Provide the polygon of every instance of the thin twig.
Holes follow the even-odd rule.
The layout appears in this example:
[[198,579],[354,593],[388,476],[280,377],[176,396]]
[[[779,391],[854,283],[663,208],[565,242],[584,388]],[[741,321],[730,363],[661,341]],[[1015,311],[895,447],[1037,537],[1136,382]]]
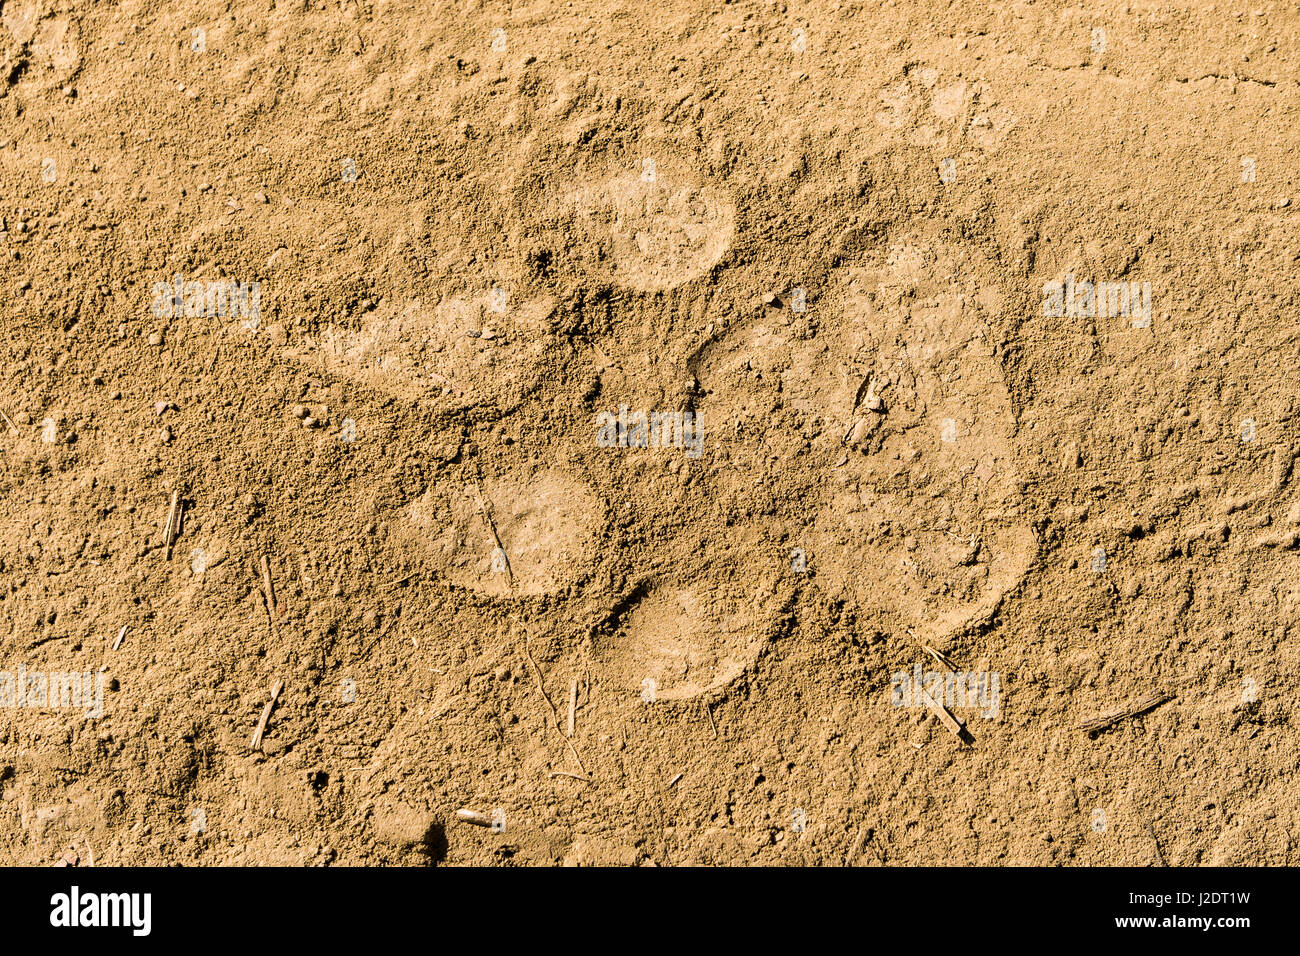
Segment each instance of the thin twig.
[[278,643],[278,629],[276,620],[277,614],[277,608],[274,589],[267,558],[264,554],[261,558],[261,571],[264,600],[269,621],[272,639]]
[[571,683],[569,701],[567,725],[567,731],[566,736],[573,738],[575,731],[575,725],[578,683],[577,679],[573,679]]
[[69,639],[70,635],[66,635],[48,636],[50,637],[41,638],[29,644],[27,649],[33,649],[44,644],[59,640]]
[[935,714],[946,728],[965,743],[972,744],[974,739],[963,723],[951,714],[943,704],[938,702],[923,687],[919,688],[924,702]]
[[172,495],[163,535],[163,545],[166,549],[165,558],[169,560],[173,549],[174,533],[179,497],[179,490],[174,490]]
[[584,774],[588,773],[571,741],[565,737],[561,728],[558,712],[546,692],[544,686],[541,672],[528,647],[528,631],[516,622],[524,633],[524,653],[533,670],[537,687],[543,699],[551,712],[554,729],[564,740],[575,761]]
[[1089,719],[1080,724],[1078,729],[1090,734],[1095,734],[1123,720],[1144,714],[1173,699],[1175,694],[1160,692],[1145,697],[1129,705],[1107,713],[1099,717]]
[[480,477],[475,477],[475,487],[478,510],[483,519],[497,550],[502,554],[508,580],[513,588],[513,573],[508,554],[505,550],[494,523],[491,504],[483,494]]
[[251,750],[257,751],[261,750],[262,740],[275,704],[283,688],[283,681],[277,679],[272,689],[270,697],[264,707],[250,743]]
[[590,784],[592,782],[590,777],[562,770],[560,771],[552,771],[549,775],[553,778],[559,776],[567,777]]

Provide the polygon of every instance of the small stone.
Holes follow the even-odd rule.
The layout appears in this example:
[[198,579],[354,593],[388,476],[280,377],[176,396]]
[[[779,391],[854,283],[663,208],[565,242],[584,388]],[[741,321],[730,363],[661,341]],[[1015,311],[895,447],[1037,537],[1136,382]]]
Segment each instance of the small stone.
[[466,335],[473,338],[477,338],[481,336],[481,331],[477,329],[466,329]]
[[158,401],[154,404],[156,415],[160,416],[166,412],[171,407],[171,403],[168,401]]
[[308,414],[305,406],[301,404],[297,404],[292,407],[291,414],[298,419],[304,419]]
[[17,414],[16,419],[17,423],[23,425],[31,425],[33,420],[31,415],[26,412],[21,412]]
[[317,424],[317,420],[310,415],[308,415],[302,419],[302,424],[308,428],[314,428]]
[[772,306],[777,304],[778,300],[776,294],[769,291],[762,296],[762,301],[765,306]]
[[157,346],[161,345],[163,341],[163,337],[161,331],[154,331],[149,334],[148,339],[148,344],[152,346]]
[[211,184],[205,182],[200,184],[199,188],[200,192],[205,192],[211,190],[212,188]]
[[1284,197],[1277,202],[1277,208],[1285,208],[1289,206],[1291,202],[1290,198]]
[[261,204],[265,204],[269,202],[268,198],[264,192],[259,191],[254,194],[254,200]]
[[169,444],[172,440],[172,433],[170,427],[163,427],[161,434],[161,439],[164,444]]
[[489,328],[482,331],[481,336],[484,340],[490,340],[495,338],[497,334],[495,330]]

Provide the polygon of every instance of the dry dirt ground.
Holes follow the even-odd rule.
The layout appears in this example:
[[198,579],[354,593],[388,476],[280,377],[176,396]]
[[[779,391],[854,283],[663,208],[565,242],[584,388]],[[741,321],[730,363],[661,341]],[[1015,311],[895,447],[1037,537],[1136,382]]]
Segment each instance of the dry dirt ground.
[[[1296,321],[1298,8],[1295,3],[567,2],[0,0],[0,863],[228,865],[878,864],[1296,864],[1300,859],[1295,719],[1300,502]],[[896,674],[974,675],[977,702],[929,682],[934,709]],[[608,440],[619,411],[636,446],[640,412],[676,413],[645,448]],[[280,682],[259,748],[253,732]]]

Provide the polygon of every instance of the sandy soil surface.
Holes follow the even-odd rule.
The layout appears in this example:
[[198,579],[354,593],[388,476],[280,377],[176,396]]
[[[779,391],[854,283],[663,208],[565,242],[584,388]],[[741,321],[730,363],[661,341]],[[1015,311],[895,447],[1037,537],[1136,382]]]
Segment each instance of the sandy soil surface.
[[0,863],[90,865],[1279,864],[1300,862],[1295,699],[1300,551],[1297,119],[1299,12],[1293,3],[555,2],[0,0]]

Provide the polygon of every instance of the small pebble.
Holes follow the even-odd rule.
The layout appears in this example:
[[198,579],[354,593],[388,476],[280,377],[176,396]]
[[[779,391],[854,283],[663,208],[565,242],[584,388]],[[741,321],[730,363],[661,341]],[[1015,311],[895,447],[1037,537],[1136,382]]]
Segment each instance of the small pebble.
[[308,415],[302,419],[302,424],[308,428],[314,428],[317,423],[316,419],[310,415]]
[[291,410],[294,417],[301,419],[307,416],[307,410],[305,406],[300,404],[295,404]]
[[17,423],[23,425],[31,425],[33,420],[31,415],[26,412],[20,412],[16,417]]
[[161,439],[164,444],[169,444],[172,439],[172,433],[169,427],[163,427],[161,434]]
[[1284,197],[1278,201],[1277,206],[1279,208],[1285,208],[1289,206],[1291,202],[1290,198]]
[[152,346],[158,346],[162,344],[163,338],[162,333],[158,331],[154,331],[149,334],[148,339],[148,344]]
[[254,194],[254,200],[259,203],[264,204],[269,202],[268,198],[264,192],[259,191]]

